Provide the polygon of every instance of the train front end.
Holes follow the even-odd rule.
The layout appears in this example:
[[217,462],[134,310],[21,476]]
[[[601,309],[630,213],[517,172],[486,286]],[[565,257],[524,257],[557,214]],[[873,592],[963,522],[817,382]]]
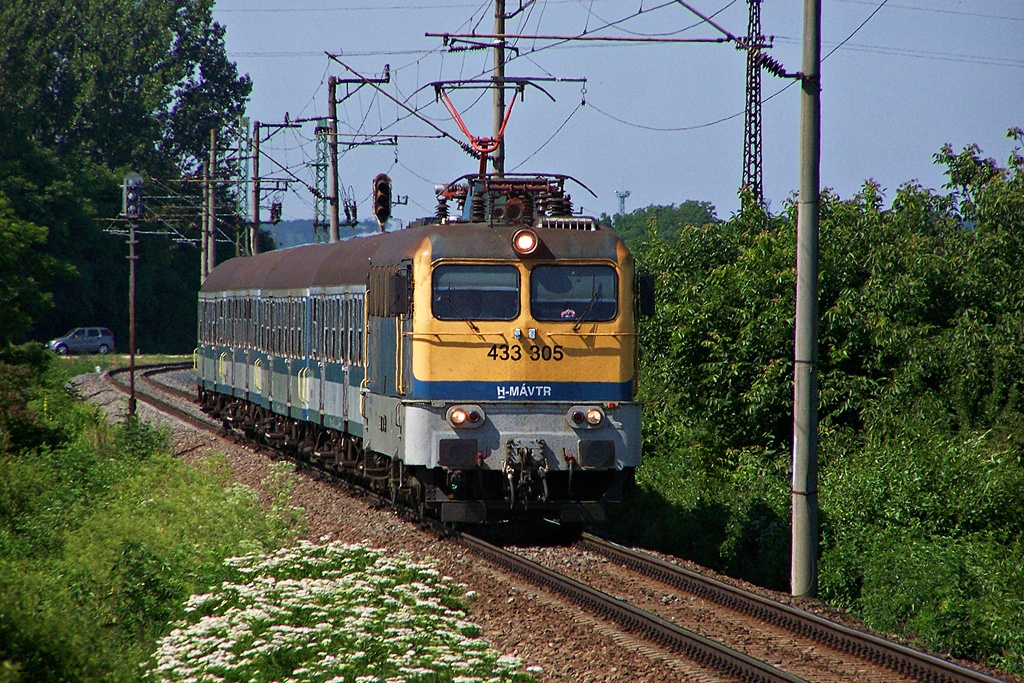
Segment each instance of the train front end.
[[410,446],[406,461],[423,485],[425,503],[445,521],[480,522],[538,516],[574,523],[603,521],[607,504],[618,502],[641,462],[641,407],[634,399],[636,363],[633,258],[616,234],[589,217],[542,217],[526,225],[516,221],[473,221],[437,226],[412,259],[410,330],[404,335],[410,368],[404,400],[404,440]]

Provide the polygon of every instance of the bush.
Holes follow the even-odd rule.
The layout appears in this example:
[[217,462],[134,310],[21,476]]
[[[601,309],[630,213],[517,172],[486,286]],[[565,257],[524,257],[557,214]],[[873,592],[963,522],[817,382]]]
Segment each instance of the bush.
[[[1024,282],[1018,275],[1024,268],[1024,157],[1017,148],[1004,169],[971,147],[956,155],[947,147],[936,159],[946,165],[950,181],[946,195],[909,183],[899,188],[887,210],[881,188],[871,180],[849,201],[824,191],[820,201],[819,364],[820,592],[825,598],[862,616],[870,625],[914,637],[930,647],[999,664],[1014,673],[1023,673],[1021,550],[1024,543]],[[745,198],[741,212],[722,225],[681,227],[671,242],[659,238],[660,227],[653,221],[637,254],[639,269],[657,273],[658,314],[641,322],[639,398],[645,402],[644,464],[637,474],[638,488],[613,517],[613,527],[636,541],[783,590],[788,584],[789,522],[789,455],[792,450],[792,389],[795,205],[775,217]],[[1024,142],[1024,132],[1015,128],[1010,136]]]
[[265,484],[271,489],[270,504],[264,508],[253,490],[235,483],[224,459],[215,457],[197,466],[189,466],[169,453],[166,434],[134,419],[111,427],[96,410],[77,401],[63,389],[63,378],[48,378],[47,371],[24,370],[30,382],[14,402],[24,408],[26,418],[41,426],[35,448],[29,441],[0,453],[0,601],[0,681],[32,680],[129,681],[138,679],[137,665],[152,651],[156,638],[166,632],[188,595],[218,583],[224,575],[223,559],[238,553],[274,550],[302,533],[302,513],[287,505],[293,476],[279,467]]

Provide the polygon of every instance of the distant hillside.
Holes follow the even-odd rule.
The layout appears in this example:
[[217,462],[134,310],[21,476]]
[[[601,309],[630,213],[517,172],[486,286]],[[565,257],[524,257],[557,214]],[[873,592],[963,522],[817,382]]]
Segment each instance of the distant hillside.
[[[294,220],[283,220],[275,226],[264,226],[264,229],[272,235],[279,249],[315,243],[313,223],[312,219],[298,219]],[[375,234],[378,230],[378,224],[373,220],[359,222],[355,229],[343,225],[339,231],[342,240],[358,235]]]

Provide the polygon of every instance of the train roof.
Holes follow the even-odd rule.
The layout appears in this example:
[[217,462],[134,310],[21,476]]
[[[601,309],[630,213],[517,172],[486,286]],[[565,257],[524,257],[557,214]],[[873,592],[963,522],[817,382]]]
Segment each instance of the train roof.
[[[494,226],[483,223],[448,222],[426,224],[393,232],[354,238],[336,243],[307,245],[268,252],[250,257],[236,257],[216,266],[201,286],[201,292],[241,290],[282,290],[366,284],[370,266],[395,264],[412,259],[425,241],[429,241],[433,259],[448,258],[519,258],[511,248],[511,235],[523,225]],[[550,227],[532,227],[540,239],[542,249],[533,258],[599,258],[618,261],[621,241],[613,231],[588,218],[544,223]]]

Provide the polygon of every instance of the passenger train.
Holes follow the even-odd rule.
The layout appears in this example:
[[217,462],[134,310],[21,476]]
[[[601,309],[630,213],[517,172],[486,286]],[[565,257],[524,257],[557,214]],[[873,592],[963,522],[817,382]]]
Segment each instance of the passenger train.
[[565,176],[497,176],[476,174],[438,188],[438,214],[399,230],[327,244],[307,245],[226,261],[211,272],[200,291],[197,387],[201,406],[229,426],[369,483],[371,487],[443,521],[470,523],[546,518],[577,524],[603,520],[607,504],[619,501],[641,461],[641,407],[634,399],[637,366],[636,303],[653,301],[647,287],[639,296],[632,255],[613,231],[593,218],[573,214]]

